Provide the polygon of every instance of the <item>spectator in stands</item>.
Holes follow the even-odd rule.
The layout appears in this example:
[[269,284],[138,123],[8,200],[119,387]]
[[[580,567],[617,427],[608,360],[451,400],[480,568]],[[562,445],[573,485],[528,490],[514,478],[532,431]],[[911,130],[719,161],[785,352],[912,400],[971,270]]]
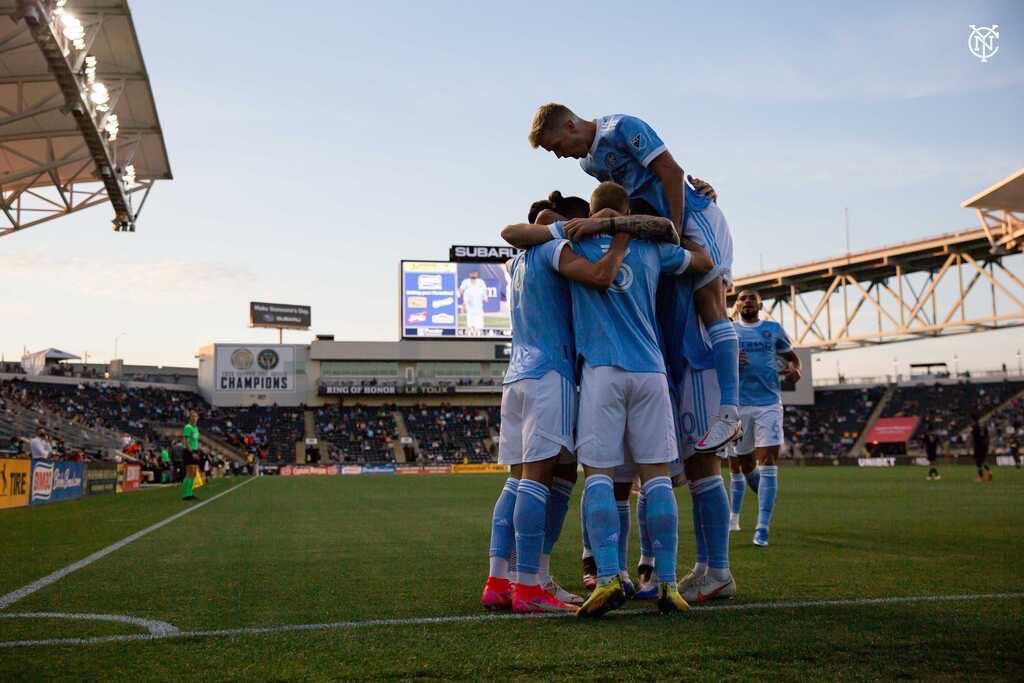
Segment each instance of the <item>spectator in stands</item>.
[[44,430],[41,428],[37,430],[36,436],[31,439],[30,444],[31,457],[34,459],[49,459],[53,450]]

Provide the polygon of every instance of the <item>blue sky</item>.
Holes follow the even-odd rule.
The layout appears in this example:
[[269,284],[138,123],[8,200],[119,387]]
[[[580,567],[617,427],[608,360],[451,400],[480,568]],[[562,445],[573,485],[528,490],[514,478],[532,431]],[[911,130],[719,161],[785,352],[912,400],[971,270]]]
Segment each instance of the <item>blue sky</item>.
[[[201,2],[140,0],[131,3],[176,179],[153,189],[135,235],[111,232],[109,207],[98,208],[0,240],[0,278],[7,294],[0,300],[0,351],[10,360],[28,349],[56,346],[106,361],[120,332],[120,352],[130,362],[191,365],[196,348],[212,341],[272,340],[276,332],[247,329],[247,302],[257,300],[312,304],[315,332],[334,333],[338,339],[394,340],[398,333],[397,267],[401,258],[443,258],[452,243],[494,243],[503,224],[523,219],[529,203],[555,189],[586,196],[594,184],[574,163],[531,149],[525,139],[533,109],[550,100],[565,102],[583,115],[632,112],[653,124],[686,170],[714,182],[736,239],[737,274],[830,256],[845,250],[841,210],[849,206],[853,249],[863,249],[974,226],[974,217],[958,202],[1024,165],[1024,4],[1019,2],[802,4],[722,3],[348,3]],[[998,357],[1013,365],[1019,334],[986,334],[984,356],[964,339],[899,347],[900,359],[951,353],[942,343],[963,347],[960,364],[998,365]],[[1000,53],[983,65],[967,49],[968,24],[1001,25]],[[879,374],[891,369],[892,348],[842,355],[844,374]],[[290,333],[285,340],[301,342],[310,335]]]

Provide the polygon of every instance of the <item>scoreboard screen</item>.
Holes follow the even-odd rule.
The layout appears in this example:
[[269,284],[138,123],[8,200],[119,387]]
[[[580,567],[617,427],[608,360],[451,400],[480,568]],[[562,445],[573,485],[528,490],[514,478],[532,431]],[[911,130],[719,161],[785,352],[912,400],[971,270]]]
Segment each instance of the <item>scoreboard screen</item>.
[[510,286],[510,277],[505,263],[432,261],[402,261],[400,288],[401,293],[402,337],[409,339],[423,339],[427,338],[452,339],[511,338],[508,294]]

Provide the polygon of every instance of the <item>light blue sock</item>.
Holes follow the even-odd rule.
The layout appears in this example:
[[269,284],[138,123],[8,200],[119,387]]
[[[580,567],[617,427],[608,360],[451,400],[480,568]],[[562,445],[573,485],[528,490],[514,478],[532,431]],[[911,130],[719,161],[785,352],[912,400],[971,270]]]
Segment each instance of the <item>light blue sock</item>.
[[580,507],[580,514],[582,535],[583,553],[583,557],[593,556],[586,520],[586,487],[585,487],[581,496]]
[[572,482],[559,478],[555,478],[552,483],[547,508],[545,527],[545,536],[543,554],[550,555],[560,536],[568,510],[573,486]]
[[678,511],[670,477],[660,476],[651,479],[644,483],[643,490],[647,500],[647,524],[652,541],[656,570],[659,581],[676,583],[676,567],[678,543]]
[[617,501],[617,507],[619,518],[618,560],[620,572],[626,571],[628,559],[628,548],[631,522],[630,515],[630,505],[628,501]]
[[742,505],[746,488],[746,481],[743,475],[739,473],[731,473],[731,479],[732,505],[731,510],[734,515],[739,515],[742,509]]
[[537,585],[540,565],[540,557],[545,538],[545,523],[549,492],[548,487],[536,481],[522,479],[519,484],[514,513],[518,582],[527,585]]
[[738,371],[738,336],[731,321],[724,319],[713,323],[706,328],[712,344],[713,363],[720,391],[720,402],[722,406],[738,407],[738,390],[739,384]]
[[637,517],[640,539],[641,560],[653,560],[653,549],[647,525],[647,502],[646,497],[642,491],[638,497],[637,510]]
[[[492,566],[491,575],[500,578],[507,578],[503,574],[507,575],[508,563],[515,543],[514,528],[514,516],[519,480],[514,478],[508,478],[505,483],[493,509],[489,555],[492,559]],[[494,562],[492,558],[497,558],[503,561]]]
[[614,495],[612,478],[606,475],[593,475],[586,478],[585,489],[586,496],[584,504],[586,525],[597,568],[599,582],[606,583],[618,574],[618,540],[620,527]]
[[694,483],[692,490],[695,494],[697,504],[700,508],[700,514],[707,547],[709,572],[716,578],[724,578],[729,576],[729,565],[728,552],[729,534],[728,527],[730,507],[722,476],[716,475],[698,480]]
[[755,494],[759,493],[760,477],[759,468],[755,467],[750,473],[745,474],[746,483]]
[[757,528],[769,528],[773,513],[777,494],[778,479],[777,472],[777,466],[760,466],[761,486],[758,494],[759,506]]
[[703,527],[702,511],[699,503],[694,481],[688,481],[691,497],[693,523],[695,539],[695,551],[696,557],[695,561],[698,566],[706,569],[708,561],[708,556],[707,543]]

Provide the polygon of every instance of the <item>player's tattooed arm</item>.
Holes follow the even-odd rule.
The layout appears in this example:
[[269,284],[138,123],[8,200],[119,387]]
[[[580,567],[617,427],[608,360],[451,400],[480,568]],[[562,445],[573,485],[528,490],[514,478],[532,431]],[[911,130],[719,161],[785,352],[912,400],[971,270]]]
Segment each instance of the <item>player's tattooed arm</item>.
[[506,242],[515,247],[525,249],[554,239],[550,229],[547,225],[531,224],[514,224],[508,226],[502,230],[501,236]]
[[567,223],[565,229],[566,237],[574,241],[579,241],[600,233],[625,233],[634,238],[657,242],[664,242],[678,244],[678,238],[671,220],[662,217],[641,215],[622,216],[612,211],[610,216],[598,211],[593,217],[581,219],[573,219]]
[[559,258],[558,270],[566,278],[592,288],[604,290],[610,287],[618,273],[626,254],[628,244],[631,238],[627,233],[620,233],[615,235],[608,250],[599,261],[593,262],[577,254],[567,246],[562,248]]

